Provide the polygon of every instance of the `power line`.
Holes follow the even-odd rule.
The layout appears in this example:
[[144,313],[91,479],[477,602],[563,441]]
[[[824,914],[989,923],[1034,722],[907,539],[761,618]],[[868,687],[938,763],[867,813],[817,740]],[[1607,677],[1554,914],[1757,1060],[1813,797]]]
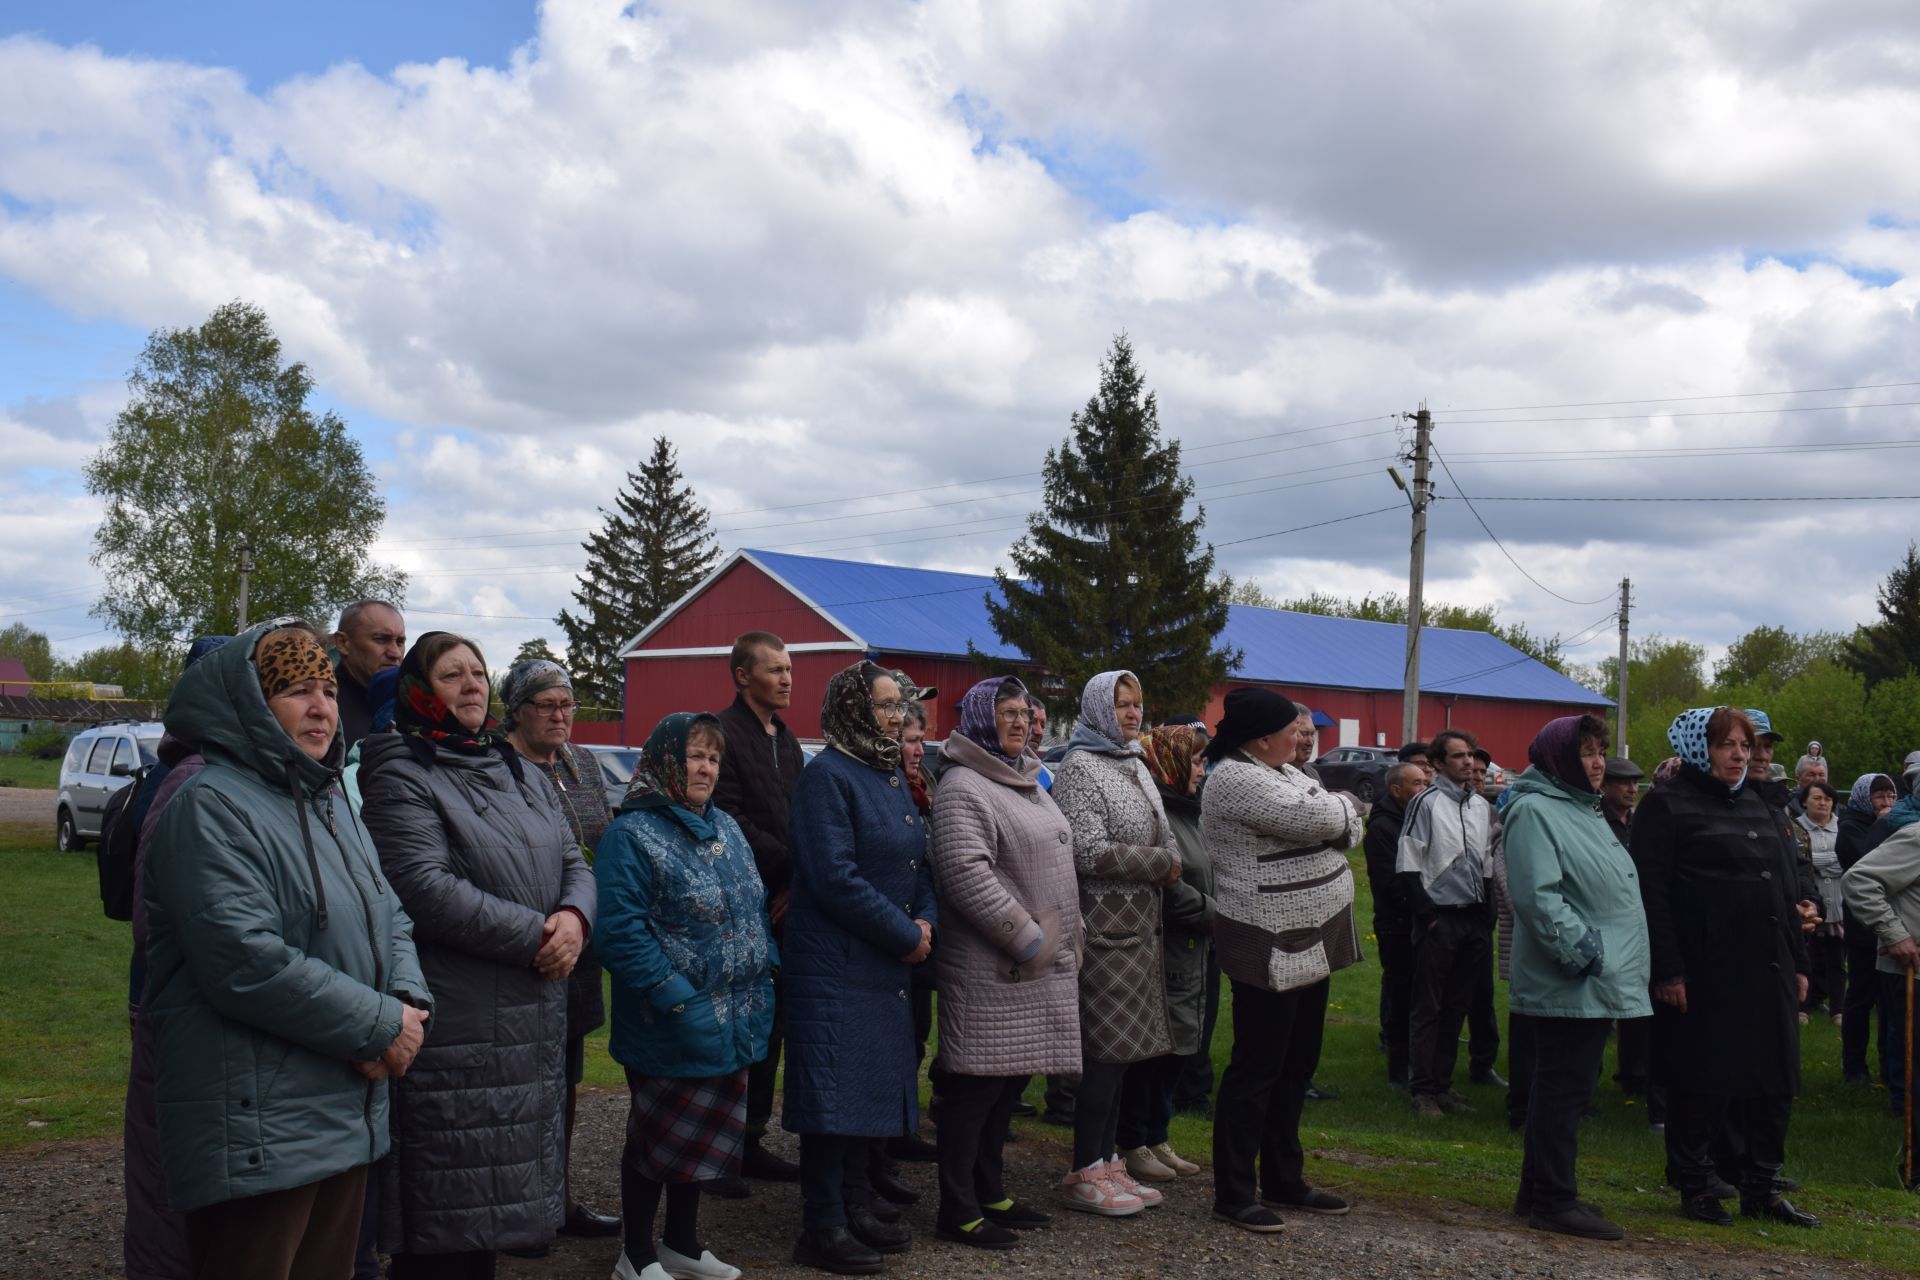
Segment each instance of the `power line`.
[[1214,544],[1216,549],[1326,526],[1389,512],[1401,510],[1397,504],[1359,513],[1292,527],[1271,532]]
[[1472,501],[1457,482],[1444,455],[1435,447],[1434,455],[1441,463],[1456,491],[1488,537],[1523,577],[1544,592],[1566,603],[1576,606],[1601,603],[1611,598],[1611,594],[1589,601],[1578,601],[1565,596],[1542,583],[1529,572],[1505,546],[1473,505]]
[[1740,496],[1705,495],[1677,496],[1595,496],[1483,495],[1479,502],[1549,502],[1572,503],[1611,502],[1649,503],[1707,503],[1889,501],[1920,500],[1920,494],[1892,495],[1774,495]]
[[1920,405],[1920,401],[1885,402],[1808,406],[1778,406],[1766,408],[1699,410],[1634,414],[1572,416],[1547,418],[1463,419],[1448,416],[1448,425],[1527,425],[1543,423],[1568,423],[1622,421],[1641,421],[1651,418],[1687,418],[1713,416],[1744,416],[1860,409],[1879,409]]
[[1774,391],[1765,391],[1643,398],[1622,400],[1450,409],[1450,413],[1510,412],[1573,408],[1609,407],[1631,404],[1693,402],[1718,399],[1731,399],[1810,394],[1835,394],[1859,391],[1920,386],[1920,382],[1894,382],[1890,383]]

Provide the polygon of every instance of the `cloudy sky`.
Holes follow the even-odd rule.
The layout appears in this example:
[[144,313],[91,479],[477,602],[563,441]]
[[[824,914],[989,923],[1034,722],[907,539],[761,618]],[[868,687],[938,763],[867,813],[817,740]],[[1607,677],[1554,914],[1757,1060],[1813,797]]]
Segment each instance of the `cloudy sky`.
[[[225,300],[255,301],[370,450],[391,505],[379,556],[409,571],[412,628],[465,627],[502,658],[566,604],[581,537],[655,434],[672,438],[725,544],[984,571],[999,563],[1038,494],[1038,466],[1090,392],[1113,334],[1130,333],[1170,434],[1182,441],[1225,568],[1281,594],[1405,589],[1407,515],[1383,468],[1407,440],[1400,413],[1430,403],[1444,471],[1432,520],[1429,595],[1497,607],[1540,633],[1594,638],[1571,656],[1591,663],[1612,649],[1611,602],[1621,576],[1635,580],[1635,627],[1722,646],[1758,622],[1840,630],[1871,617],[1874,591],[1916,530],[1920,490],[1920,9],[1901,0],[1653,5],[1507,0],[1173,4],[728,0],[258,4],[25,1],[0,15],[0,622],[29,621],[69,652],[110,640],[87,614],[100,578],[86,558],[98,512],[78,473],[127,396],[123,379],[152,328],[195,325]],[[1459,498],[1464,492],[1534,581],[1514,568]]]

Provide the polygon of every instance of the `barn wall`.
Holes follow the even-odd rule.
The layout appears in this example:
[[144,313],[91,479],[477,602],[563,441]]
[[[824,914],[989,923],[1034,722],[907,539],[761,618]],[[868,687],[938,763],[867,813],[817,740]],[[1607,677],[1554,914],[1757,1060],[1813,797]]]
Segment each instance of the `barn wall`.
[[[662,717],[676,711],[716,711],[728,705],[735,696],[725,654],[706,657],[630,658],[626,660],[626,743],[639,746]],[[780,716],[796,737],[819,738],[819,703],[829,677],[861,656],[853,651],[790,653],[794,669],[792,705]]]
[[841,641],[848,638],[752,563],[741,560],[724,573],[645,641],[645,649],[664,649],[729,646],[745,631],[764,630],[778,635],[788,644]]

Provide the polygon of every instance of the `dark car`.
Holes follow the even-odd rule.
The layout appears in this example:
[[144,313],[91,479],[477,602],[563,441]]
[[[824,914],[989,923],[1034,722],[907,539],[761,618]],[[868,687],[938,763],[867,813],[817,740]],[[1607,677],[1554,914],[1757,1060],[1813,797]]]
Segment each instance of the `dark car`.
[[593,756],[599,768],[610,808],[618,810],[640,760],[640,750],[632,747],[594,744],[586,748]]
[[1394,748],[1355,746],[1333,748],[1312,762],[1324,785],[1330,790],[1348,791],[1363,802],[1371,805],[1385,790],[1385,773],[1397,760],[1397,752]]

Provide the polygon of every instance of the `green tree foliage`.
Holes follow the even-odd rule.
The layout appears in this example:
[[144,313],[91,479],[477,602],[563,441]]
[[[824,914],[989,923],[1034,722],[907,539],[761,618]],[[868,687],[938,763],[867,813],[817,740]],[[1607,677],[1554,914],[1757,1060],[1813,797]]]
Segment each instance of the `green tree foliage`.
[[283,364],[281,345],[260,308],[238,301],[221,306],[197,329],[155,330],[129,378],[130,401],[117,417],[107,443],[84,468],[88,490],[107,502],[91,560],[106,573],[107,590],[91,611],[142,650],[174,651],[194,635],[235,631],[240,542],[253,547],[249,615],[253,620],[286,613],[321,619],[362,596],[401,600],[405,575],[372,563],[368,552],[384,521],[384,504],[360,446],[332,411],[316,417],[305,404],[313,383],[303,363]]
[[562,611],[555,620],[567,637],[568,663],[578,700],[591,705],[620,707],[624,676],[620,650],[710,572],[719,556],[707,512],[681,474],[673,445],[663,436],[655,439],[652,452],[637,472],[629,472],[610,512],[602,507],[603,525],[582,544],[589,558],[573,594],[580,612]]
[[174,650],[142,647],[129,640],[117,644],[91,649],[75,659],[57,662],[55,679],[121,686],[127,698],[162,703],[167,701],[182,664]]
[[48,635],[17,621],[0,631],[0,658],[21,659],[30,681],[48,681],[54,678],[55,661]]
[[558,654],[554,652],[544,637],[537,637],[523,643],[516,652],[510,665],[514,665],[532,659],[543,659],[564,666],[564,662]]
[[[1321,592],[1290,600],[1278,600],[1263,589],[1257,581],[1226,578],[1231,603],[1256,605],[1297,612],[1405,625],[1409,615],[1406,597],[1392,592],[1363,596],[1357,600]],[[1549,667],[1564,673],[1567,669],[1558,637],[1536,637],[1523,623],[1502,624],[1493,605],[1463,606],[1434,601],[1423,603],[1423,627],[1482,631],[1496,636]]]
[[1760,685],[1780,685],[1790,680],[1818,659],[1838,657],[1844,644],[1843,637],[1825,631],[1798,636],[1778,626],[1762,624],[1731,644],[1726,654],[1714,667],[1715,686]]
[[[1703,673],[1705,650],[1703,646],[1680,640],[1669,640],[1656,634],[1632,639],[1629,653],[1628,688],[1631,717],[1636,706],[1677,703],[1683,707],[1699,705],[1706,694],[1707,685]],[[1617,687],[1618,657],[1610,656],[1599,662],[1600,689],[1610,691]]]
[[1858,627],[1844,647],[1844,662],[1863,677],[1870,688],[1882,681],[1920,672],[1920,548],[1911,542],[1904,560],[1893,569],[1877,594],[1880,621]]
[[[1205,508],[1183,515],[1194,484],[1181,473],[1179,444],[1161,442],[1155,396],[1147,391],[1124,334],[1102,362],[1099,390],[1071,420],[1071,436],[1045,458],[1043,509],[1028,518],[1028,531],[1008,552],[1017,574],[995,573],[1006,604],[987,598],[990,618],[1000,638],[1064,681],[1072,698],[1097,672],[1125,667],[1140,676],[1150,707],[1200,706],[1243,655],[1214,645],[1228,617],[1228,585],[1211,580],[1214,550],[1200,543]],[[1004,669],[975,650],[973,659],[989,669]]]

